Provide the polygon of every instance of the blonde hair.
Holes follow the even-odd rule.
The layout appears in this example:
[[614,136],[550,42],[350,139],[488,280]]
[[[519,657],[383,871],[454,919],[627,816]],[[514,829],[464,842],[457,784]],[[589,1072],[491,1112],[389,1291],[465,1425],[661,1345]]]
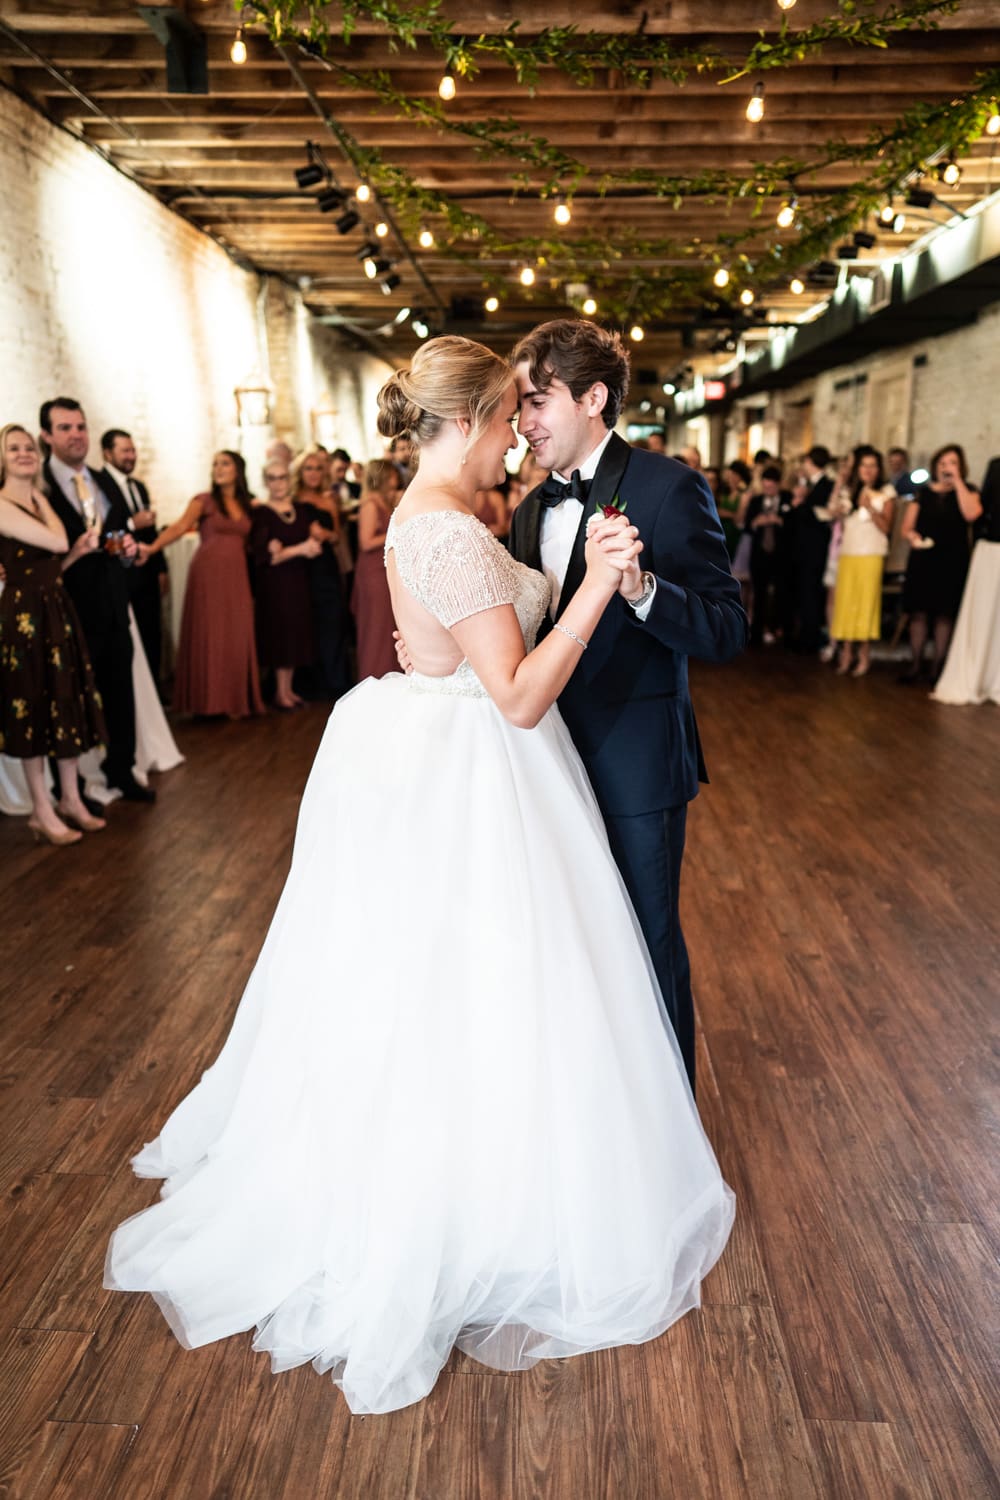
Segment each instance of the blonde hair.
[[[37,441],[29,430],[20,423],[7,423],[0,431],[0,486],[6,483],[7,478],[4,457],[8,437],[15,432],[20,432],[29,437],[38,453],[38,446]],[[36,477],[35,487],[38,487],[40,475]],[[39,451],[39,458],[41,464],[41,455]]]
[[321,488],[324,492],[329,489],[329,453],[318,444],[313,444],[305,449],[294,458],[290,466],[290,475],[292,486],[292,493],[294,498],[298,497],[302,484],[301,473],[306,461],[314,457],[322,458],[324,470],[324,478]]
[[465,450],[471,449],[491,419],[513,380],[512,371],[506,361],[483,345],[460,336],[445,336],[429,340],[416,351],[410,366],[393,373],[378,395],[378,432],[389,439],[408,435],[417,446],[433,441],[446,422],[464,418],[472,424]]
[[[376,459],[368,462],[365,467],[364,476],[364,497],[375,494],[391,509],[395,508],[402,496],[402,483],[397,465],[388,459]],[[395,478],[397,486],[395,497],[391,497],[386,494],[387,483],[391,478]]]

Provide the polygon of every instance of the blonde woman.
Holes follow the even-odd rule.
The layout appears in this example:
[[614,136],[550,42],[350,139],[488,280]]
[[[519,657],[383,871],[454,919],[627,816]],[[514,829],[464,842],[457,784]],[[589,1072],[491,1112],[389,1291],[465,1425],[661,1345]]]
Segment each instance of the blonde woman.
[[358,679],[380,676],[399,669],[393,639],[394,621],[383,556],[390,518],[403,492],[397,464],[387,459],[371,461],[366,467],[364,485],[358,513],[358,553],[351,604],[357,628]]
[[318,662],[313,674],[312,691],[334,701],[349,689],[350,681],[347,653],[349,621],[347,610],[347,583],[343,570],[343,560],[350,553],[338,497],[330,486],[330,458],[324,449],[313,446],[297,456],[291,467],[292,495],[296,505],[307,508],[312,519],[312,536],[322,544],[322,551],[307,563],[314,632]]
[[[301,806],[291,871],[262,953],[222,1055],[135,1164],[140,1174],[170,1179],[161,1200],[117,1229],[106,1261],[108,1286],[151,1291],[183,1344],[192,1348],[253,1327],[276,1372],[309,1362],[340,1386],[353,1412],[387,1412],[423,1399],[456,1346],[494,1369],[525,1369],[539,1360],[651,1339],[698,1304],[700,1283],[726,1244],[733,1204],[699,1121],[675,1040],[585,772],[555,705],[619,589],[637,571],[638,537],[624,516],[597,518],[585,545],[584,576],[540,645],[533,644],[551,598],[545,574],[515,561],[474,515],[475,493],[499,481],[518,406],[510,366],[482,346],[457,337],[425,343],[379,394],[381,434],[413,434],[421,461],[384,539],[392,597],[415,670],[364,681],[333,710]],[[382,476],[370,472],[368,494],[381,493]]]
[[[79,793],[77,758],[93,746],[107,742],[107,734],[84,637],[74,607],[62,581],[62,564],[69,548],[65,529],[38,485],[41,458],[34,438],[19,424],[7,424],[0,432],[0,564],[6,577],[0,600],[0,753],[21,761],[32,802],[29,825],[36,838],[61,846],[79,842],[82,833],[104,829],[105,821],[88,813]],[[61,801],[53,806],[45,781],[45,757],[57,759]],[[79,551],[93,551],[99,544],[99,527],[86,529]]]

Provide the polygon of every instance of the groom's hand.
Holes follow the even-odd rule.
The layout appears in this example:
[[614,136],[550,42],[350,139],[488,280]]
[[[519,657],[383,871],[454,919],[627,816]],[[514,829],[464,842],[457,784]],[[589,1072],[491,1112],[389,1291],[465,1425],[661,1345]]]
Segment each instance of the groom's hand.
[[401,670],[408,675],[413,672],[413,665],[404,639],[399,631],[393,631],[393,636],[397,658]]

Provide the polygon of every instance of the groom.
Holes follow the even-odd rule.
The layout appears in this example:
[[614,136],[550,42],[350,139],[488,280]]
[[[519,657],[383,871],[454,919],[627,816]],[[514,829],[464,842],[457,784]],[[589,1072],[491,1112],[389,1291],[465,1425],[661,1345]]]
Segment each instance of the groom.
[[558,320],[541,325],[519,342],[511,356],[521,402],[518,426],[539,466],[552,472],[514,511],[509,546],[516,559],[544,572],[552,584],[551,615],[539,634],[551,629],[584,577],[586,524],[597,508],[614,503],[637,529],[645,546],[598,625],[558,704],[601,806],[612,850],[641,924],[692,1087],[695,1080],[694,1018],[689,962],[677,910],[688,803],[706,778],[688,687],[688,656],[723,663],[746,646],[747,624],[711,493],[702,475],[665,456],[632,448],[613,432],[629,388],[628,356],[618,336],[588,321]]

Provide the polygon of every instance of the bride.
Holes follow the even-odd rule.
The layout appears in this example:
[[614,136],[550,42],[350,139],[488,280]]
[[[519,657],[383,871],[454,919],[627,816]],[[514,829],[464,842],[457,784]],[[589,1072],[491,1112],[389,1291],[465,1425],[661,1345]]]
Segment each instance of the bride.
[[[734,1207],[697,1114],[645,948],[581,764],[554,705],[640,542],[621,515],[591,529],[586,578],[549,636],[532,648],[550,593],[544,576],[515,562],[473,513],[476,493],[500,479],[518,404],[509,366],[480,344],[449,336],[428,342],[379,394],[379,431],[389,438],[409,433],[420,447],[420,468],[392,519],[384,548],[395,614],[416,670],[365,681],[333,710],[302,800],[291,872],[220,1057],[132,1164],[139,1175],[165,1179],[160,1202],[118,1227],[108,1251],[106,1286],[152,1293],[181,1343],[192,1348],[257,1326],[254,1348],[269,1352],[275,1372],[310,1361],[340,1386],[354,1413],[387,1412],[423,1398],[454,1347],[499,1370],[655,1337],[700,1301],[700,1283],[725,1248]],[[390,884],[395,896],[390,934],[369,893]]]

